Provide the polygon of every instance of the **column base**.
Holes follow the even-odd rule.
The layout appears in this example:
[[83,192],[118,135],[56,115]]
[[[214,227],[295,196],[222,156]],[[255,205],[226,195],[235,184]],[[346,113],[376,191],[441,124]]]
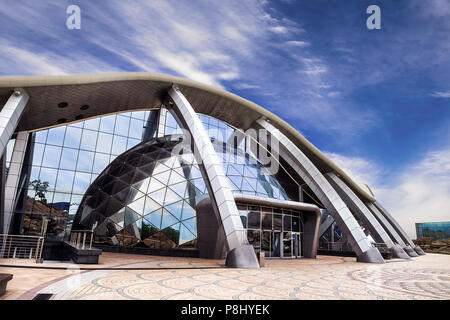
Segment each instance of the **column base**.
[[425,253],[421,247],[420,246],[416,246],[414,249],[418,255],[425,255]]
[[418,257],[419,255],[408,245],[404,248],[402,249],[411,257]]
[[396,244],[392,247],[393,253],[393,257],[396,258],[406,259],[410,259],[410,256],[399,246],[401,245]]
[[253,247],[252,245],[244,245],[234,249],[227,253],[225,265],[231,268],[249,268],[247,269],[253,268],[257,269],[260,267]]
[[385,262],[378,249],[374,248],[370,248],[370,249],[357,256],[357,262],[371,263],[375,263],[384,264]]

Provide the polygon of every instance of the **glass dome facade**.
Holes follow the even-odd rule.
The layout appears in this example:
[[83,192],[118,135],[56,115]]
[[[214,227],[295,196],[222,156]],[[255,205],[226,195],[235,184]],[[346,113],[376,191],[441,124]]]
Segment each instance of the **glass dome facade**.
[[174,156],[171,152],[174,146],[181,142],[178,136],[167,136],[162,138],[155,139],[142,143],[119,156],[104,170],[88,189],[78,210],[74,223],[73,229],[89,229],[94,228],[95,242],[110,245],[120,245],[129,247],[142,246],[153,248],[160,248],[195,247],[197,238],[195,206],[197,202],[208,196],[202,176],[192,154]]

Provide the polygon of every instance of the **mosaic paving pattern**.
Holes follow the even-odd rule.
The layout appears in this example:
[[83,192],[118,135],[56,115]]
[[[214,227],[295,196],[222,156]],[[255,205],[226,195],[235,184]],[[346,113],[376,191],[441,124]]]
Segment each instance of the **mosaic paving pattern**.
[[[128,265],[129,268],[161,267],[161,270],[99,270],[86,272],[80,275],[76,274],[43,288],[38,292],[55,294],[54,299],[160,299],[164,300],[173,299],[379,299],[450,299],[450,256],[430,254],[407,261],[393,260],[383,265],[356,263],[354,258],[330,257],[321,256],[316,259],[280,260],[266,260],[266,267],[259,270],[215,268],[205,269],[162,269],[166,267],[184,267],[193,266],[195,259],[189,259],[173,261],[164,261],[162,257],[158,257],[159,261],[141,262]],[[218,267],[217,262],[211,261],[209,267]],[[202,267],[206,266],[203,259]]]

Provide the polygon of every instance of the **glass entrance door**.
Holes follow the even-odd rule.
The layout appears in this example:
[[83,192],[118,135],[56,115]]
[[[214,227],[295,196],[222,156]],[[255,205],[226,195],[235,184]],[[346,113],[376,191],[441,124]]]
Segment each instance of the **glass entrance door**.
[[292,251],[292,241],[291,237],[292,233],[290,232],[283,232],[283,257],[292,257],[293,252]]
[[298,258],[303,256],[302,248],[301,235],[300,233],[293,233],[292,237],[293,245],[293,252],[294,256]]

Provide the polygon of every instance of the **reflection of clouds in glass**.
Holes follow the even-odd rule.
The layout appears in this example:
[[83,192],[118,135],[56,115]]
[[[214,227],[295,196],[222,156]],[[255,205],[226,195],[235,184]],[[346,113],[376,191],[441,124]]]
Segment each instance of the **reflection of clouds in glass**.
[[95,173],[99,173],[103,171],[109,163],[110,156],[107,154],[96,153],[95,155],[93,168],[93,172]]
[[100,122],[100,118],[93,118],[95,119],[91,119],[84,121],[84,129],[88,129],[97,131],[99,128]]
[[87,130],[83,130],[80,148],[81,149],[92,151],[95,151],[95,149],[97,141],[97,137],[98,133],[95,131]]
[[49,144],[53,145],[62,146],[64,139],[66,128],[65,126],[61,127],[57,127],[52,129],[48,131],[48,135],[46,143]]
[[118,116],[117,117],[115,131],[116,134],[124,136],[128,136],[129,127],[130,121],[130,119],[131,118],[120,115]]
[[79,194],[84,194],[84,193],[87,189],[89,187],[91,176],[90,174],[80,172],[76,172],[75,177],[73,188],[73,192]]
[[98,142],[96,147],[96,151],[98,152],[105,153],[110,153],[111,151],[112,141],[113,137],[111,134],[103,133],[100,132],[98,136]]
[[79,128],[78,128],[70,126],[67,128],[64,142],[64,146],[72,148],[78,148],[80,144],[80,140],[82,132],[83,131]]
[[60,147],[47,145],[45,148],[44,154],[43,161],[42,165],[45,166],[56,168],[60,165],[59,164],[62,148]]
[[59,169],[58,174],[56,186],[56,191],[63,192],[71,192],[72,190],[72,186],[74,178],[74,171],[60,170]]
[[99,130],[103,132],[109,133],[113,133],[116,119],[116,115],[108,115],[110,116],[105,116],[101,118],[101,121]]
[[78,171],[91,172],[92,170],[93,163],[94,159],[94,152],[80,150],[79,155],[79,159],[82,161],[78,161],[76,170]]
[[59,167],[62,169],[71,170],[75,170],[77,162],[78,155],[78,151],[77,149],[63,148],[62,153],[60,165]]
[[118,155],[126,151],[127,143],[127,138],[125,137],[114,135],[113,142],[112,150],[112,154],[117,155]]

